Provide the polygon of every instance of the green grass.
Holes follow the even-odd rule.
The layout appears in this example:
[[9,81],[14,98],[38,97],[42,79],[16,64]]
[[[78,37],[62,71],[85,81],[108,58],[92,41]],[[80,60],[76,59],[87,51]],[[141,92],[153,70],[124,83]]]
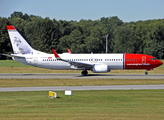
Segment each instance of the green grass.
[[13,67],[11,66],[16,67],[32,67],[34,66],[26,65],[25,65],[19,62],[12,60],[0,60],[0,67]]
[[121,120],[119,119],[128,120],[160,120],[164,119],[164,90],[110,90],[106,91],[73,91],[73,96],[65,96],[63,91],[58,91],[57,93],[59,98],[55,99],[48,98],[48,91],[30,92],[0,92],[0,116],[1,120],[6,119],[33,119],[37,120],[44,119],[75,120],[79,119],[84,120],[82,119],[93,120],[107,120],[111,119],[117,120],[115,119]]
[[164,84],[164,79],[154,79],[156,80],[150,79],[117,79],[84,79],[0,79],[0,87],[35,87],[52,86],[86,86],[86,85],[90,86],[95,85],[95,86],[106,85],[153,85]]
[[[65,96],[63,91],[59,91],[57,92],[59,99],[52,99],[48,97],[48,91],[18,92],[0,92],[0,119],[4,120],[13,119],[32,119],[39,120],[43,119],[72,120],[80,119],[95,120],[107,120],[111,119],[118,120],[122,119],[125,120],[160,120],[164,119],[164,90],[106,90],[102,91],[73,91],[73,96]],[[41,80],[37,79],[33,80],[1,79],[0,82],[0,87],[12,87],[35,86],[63,86],[99,85],[112,85],[121,84],[119,85],[128,84],[164,84],[163,80],[107,80],[101,79],[103,80],[81,80],[59,79]],[[66,72],[78,73],[75,71],[58,71],[43,69],[24,65],[20,63],[10,60],[4,61],[0,60],[0,73],[48,73],[68,73]],[[164,66],[163,64],[155,73],[162,73]],[[129,71],[114,71],[114,73],[129,73]],[[139,71],[137,73],[141,73],[144,71]]]
[[[164,64],[163,65],[158,68],[164,68]],[[164,63],[164,60],[159,60],[162,61]]]

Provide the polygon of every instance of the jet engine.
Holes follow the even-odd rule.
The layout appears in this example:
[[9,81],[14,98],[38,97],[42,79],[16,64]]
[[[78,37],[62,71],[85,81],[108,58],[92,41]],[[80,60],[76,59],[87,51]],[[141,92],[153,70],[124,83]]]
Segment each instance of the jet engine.
[[94,65],[92,69],[92,72],[95,73],[103,73],[110,72],[110,70],[107,65]]

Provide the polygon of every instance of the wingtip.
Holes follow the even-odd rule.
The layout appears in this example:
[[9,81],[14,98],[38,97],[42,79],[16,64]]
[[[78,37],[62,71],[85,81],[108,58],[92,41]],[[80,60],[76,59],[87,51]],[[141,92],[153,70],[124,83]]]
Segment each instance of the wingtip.
[[70,50],[67,48],[68,53],[72,54]]
[[60,58],[54,49],[52,49],[53,52],[56,58]]

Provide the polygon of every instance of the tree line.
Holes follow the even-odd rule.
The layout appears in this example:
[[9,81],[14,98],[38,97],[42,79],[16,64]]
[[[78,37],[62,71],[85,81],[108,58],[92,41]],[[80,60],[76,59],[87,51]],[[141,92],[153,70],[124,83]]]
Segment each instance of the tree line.
[[[14,12],[8,18],[0,17],[0,53],[9,53],[7,54],[13,53],[12,48],[7,30],[6,25],[13,25],[34,49],[48,53],[52,53],[51,48],[55,49],[59,53],[66,52],[68,47],[73,53],[105,53],[106,45],[106,34],[108,34],[108,53],[135,53],[146,54],[151,55],[159,59],[164,59],[164,19],[140,21],[134,22],[124,22],[116,16],[110,17],[103,17],[98,20],[85,20],[83,19],[78,22],[76,21],[71,21],[61,20],[57,21],[56,19],[43,18],[39,16],[24,14],[21,12]],[[4,56],[0,56],[0,59],[9,59]]]

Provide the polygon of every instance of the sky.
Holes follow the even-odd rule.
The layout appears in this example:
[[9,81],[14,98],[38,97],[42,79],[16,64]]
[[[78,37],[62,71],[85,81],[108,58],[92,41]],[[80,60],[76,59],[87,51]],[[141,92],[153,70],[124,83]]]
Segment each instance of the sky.
[[65,20],[69,21],[71,20],[75,21],[79,21],[82,19],[88,20],[89,19],[94,20],[98,20],[102,18],[103,17],[109,17],[116,16],[124,22],[130,22],[134,21],[135,22],[140,20],[145,21],[143,20],[162,19],[164,18],[164,0],[0,0],[0,17],[4,17],[8,18],[15,11],[21,12],[24,14],[40,16],[43,18],[49,17],[51,19],[61,20]]

